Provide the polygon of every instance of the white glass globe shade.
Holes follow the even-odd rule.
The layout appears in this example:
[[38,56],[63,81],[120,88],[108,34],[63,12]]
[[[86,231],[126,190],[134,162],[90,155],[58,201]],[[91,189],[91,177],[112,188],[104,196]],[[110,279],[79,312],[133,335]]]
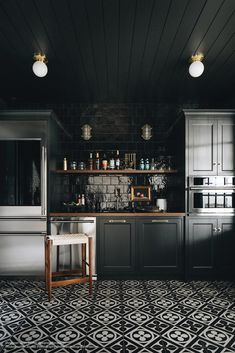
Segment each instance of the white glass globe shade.
[[200,61],[194,61],[189,67],[189,74],[193,77],[197,77],[201,76],[204,70],[204,66],[202,62]]
[[32,69],[35,75],[39,77],[43,77],[47,75],[48,69],[46,64],[42,61],[35,61],[32,67]]

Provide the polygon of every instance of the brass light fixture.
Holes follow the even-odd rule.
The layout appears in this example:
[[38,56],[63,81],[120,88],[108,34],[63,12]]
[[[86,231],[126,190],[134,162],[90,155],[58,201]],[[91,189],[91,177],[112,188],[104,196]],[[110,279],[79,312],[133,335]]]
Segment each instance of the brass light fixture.
[[152,131],[152,127],[150,125],[146,124],[141,128],[142,132],[141,137],[145,140],[150,140],[152,136],[151,129]]
[[191,60],[191,63],[189,67],[189,74],[193,77],[195,78],[201,76],[204,70],[204,64],[202,62],[203,58],[204,60],[204,55],[200,53],[197,54],[192,56],[190,62]]
[[82,133],[81,137],[85,140],[89,140],[90,139],[92,135],[91,134],[92,127],[90,125],[86,124],[85,124],[81,127]]
[[39,77],[45,77],[47,75],[48,69],[46,64],[47,62],[46,56],[44,54],[38,53],[33,55],[35,56],[33,57],[35,61],[32,67],[32,69],[35,75]]

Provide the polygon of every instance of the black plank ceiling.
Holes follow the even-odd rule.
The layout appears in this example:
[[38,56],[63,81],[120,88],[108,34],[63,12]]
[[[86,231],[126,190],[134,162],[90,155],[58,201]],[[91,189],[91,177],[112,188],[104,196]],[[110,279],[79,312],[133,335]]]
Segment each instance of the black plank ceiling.
[[[184,100],[196,98],[215,99],[219,97],[232,97],[234,89],[235,75],[235,0],[4,0],[0,4],[0,79],[1,85],[0,98],[18,98],[48,100],[65,100],[87,102],[138,102],[159,101],[163,99],[177,99]],[[199,79],[191,78],[188,73],[189,57],[199,51],[205,55],[205,72]],[[48,75],[44,78],[38,78],[32,73],[33,54],[39,51],[45,53],[48,59]]]

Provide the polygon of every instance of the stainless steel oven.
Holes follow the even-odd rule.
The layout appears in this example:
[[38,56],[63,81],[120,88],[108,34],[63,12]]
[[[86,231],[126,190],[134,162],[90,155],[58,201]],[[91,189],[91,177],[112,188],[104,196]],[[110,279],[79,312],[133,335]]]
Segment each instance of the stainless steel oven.
[[189,177],[188,182],[188,213],[198,213],[202,214],[215,213],[231,213],[235,212],[235,177],[208,177]]

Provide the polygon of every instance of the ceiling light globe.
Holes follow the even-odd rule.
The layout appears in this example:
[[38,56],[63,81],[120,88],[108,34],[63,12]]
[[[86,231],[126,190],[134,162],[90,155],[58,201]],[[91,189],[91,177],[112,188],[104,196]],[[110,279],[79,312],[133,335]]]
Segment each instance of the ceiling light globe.
[[32,67],[32,69],[35,75],[39,77],[45,77],[47,75],[48,69],[46,64],[42,61],[35,61]]
[[194,63],[193,61],[189,67],[189,73],[191,76],[196,78],[197,77],[201,76],[204,70],[204,64],[200,61],[194,61]]

